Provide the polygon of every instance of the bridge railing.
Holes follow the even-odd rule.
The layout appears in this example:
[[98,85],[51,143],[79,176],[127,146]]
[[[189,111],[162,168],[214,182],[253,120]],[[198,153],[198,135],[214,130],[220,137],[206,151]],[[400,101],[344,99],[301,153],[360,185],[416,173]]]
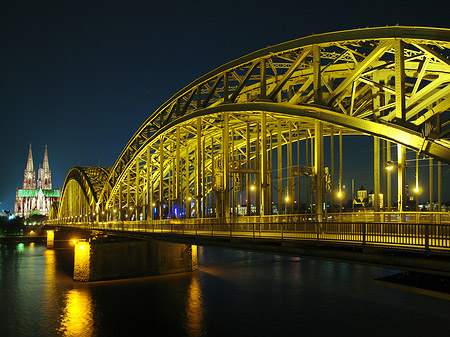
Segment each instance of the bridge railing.
[[335,222],[301,221],[302,217],[294,216],[278,216],[274,217],[249,217],[227,218],[193,219],[186,219],[182,220],[170,219],[147,222],[143,221],[123,221],[86,223],[82,222],[68,223],[61,223],[57,225],[80,227],[93,230],[99,230],[129,232],[137,232],[159,234],[186,235],[192,236],[242,238],[278,240],[326,242],[330,244],[352,244],[393,247],[398,249],[431,250],[450,251],[450,224],[444,223],[424,223],[402,222],[395,221],[389,222]]

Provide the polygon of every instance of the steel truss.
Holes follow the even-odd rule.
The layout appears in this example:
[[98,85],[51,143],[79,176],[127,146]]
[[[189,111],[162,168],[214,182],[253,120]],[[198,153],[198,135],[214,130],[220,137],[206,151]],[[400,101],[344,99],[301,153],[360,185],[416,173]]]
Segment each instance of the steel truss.
[[[174,95],[151,115],[132,137],[111,169],[102,175],[101,184],[91,184],[92,176],[75,170],[67,176],[58,214],[60,218],[82,211],[96,214],[96,221],[114,221],[147,220],[166,217],[225,217],[236,214],[240,195],[245,192],[247,214],[251,214],[251,202],[255,204],[255,214],[272,214],[272,202],[285,203],[286,210],[293,210],[294,189],[302,175],[307,179],[306,197],[320,206],[326,199],[326,192],[335,188],[333,167],[329,178],[323,164],[323,138],[354,134],[366,134],[374,137],[375,160],[374,165],[375,194],[378,199],[380,173],[380,140],[399,144],[399,163],[404,162],[404,147],[450,164],[450,29],[406,27],[384,27],[380,28],[354,30],[310,36],[263,49],[221,66],[196,80]],[[399,168],[399,210],[404,205],[404,170]],[[86,206],[71,206],[74,195],[84,195]],[[299,156],[306,159],[306,165],[300,166]],[[70,179],[80,186],[75,188]]]

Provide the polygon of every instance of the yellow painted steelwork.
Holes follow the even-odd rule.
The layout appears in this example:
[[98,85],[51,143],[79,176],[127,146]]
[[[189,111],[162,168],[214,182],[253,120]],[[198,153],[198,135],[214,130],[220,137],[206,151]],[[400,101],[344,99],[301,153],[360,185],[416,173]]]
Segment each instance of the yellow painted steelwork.
[[[272,187],[280,185],[283,178],[304,175],[321,205],[322,194],[314,190],[317,186],[326,194],[327,183],[317,179],[317,174],[323,174],[323,160],[312,146],[312,140],[333,135],[365,134],[396,143],[409,149],[450,164],[450,60],[450,29],[395,26],[344,31],[310,36],[265,48],[223,65],[199,78],[174,95],[152,114],[136,132],[125,147],[112,168],[99,175],[87,174],[87,168],[74,168],[66,178],[57,218],[76,221],[75,217],[95,214],[94,221],[119,221],[152,220],[155,214],[162,219],[169,208],[171,217],[204,217],[211,216],[228,217],[239,201],[238,192],[247,186],[255,186],[255,192],[246,194],[256,205],[256,214],[272,214]],[[305,143],[309,163],[303,168],[292,163],[292,146],[286,152],[289,177],[283,177],[283,172],[275,173],[273,151],[293,142]],[[279,197],[293,194],[293,189],[280,192],[283,186],[278,186]],[[308,156],[308,142],[311,142],[311,152]],[[99,176],[97,185],[91,181]]]

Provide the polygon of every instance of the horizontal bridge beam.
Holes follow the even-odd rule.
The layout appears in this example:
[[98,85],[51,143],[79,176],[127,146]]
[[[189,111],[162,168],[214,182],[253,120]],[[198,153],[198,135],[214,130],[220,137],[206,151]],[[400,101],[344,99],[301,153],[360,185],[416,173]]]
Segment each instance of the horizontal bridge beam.
[[[194,113],[184,118],[188,119],[211,114],[224,113],[254,111],[260,111],[284,114],[294,116],[301,118],[309,118],[326,122],[338,126],[344,127],[369,135],[378,137],[395,142],[415,151],[423,153],[443,162],[450,164],[450,149],[436,142],[432,139],[428,139],[422,136],[419,132],[389,123],[382,123],[348,116],[320,106],[304,105],[300,105],[294,106],[268,102],[249,102],[245,103],[230,103],[198,110]],[[165,129],[173,128],[173,125],[167,125]]]

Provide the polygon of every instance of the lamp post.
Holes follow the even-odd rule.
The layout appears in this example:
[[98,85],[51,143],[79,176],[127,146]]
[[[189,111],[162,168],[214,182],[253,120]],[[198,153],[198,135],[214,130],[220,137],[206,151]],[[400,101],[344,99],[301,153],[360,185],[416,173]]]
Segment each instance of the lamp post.
[[[251,215],[252,214],[251,209],[251,205],[252,193],[249,193],[249,200],[248,198],[247,203],[248,215]],[[257,185],[253,184],[251,185],[250,186],[250,192],[255,192],[256,190],[256,186]]]

